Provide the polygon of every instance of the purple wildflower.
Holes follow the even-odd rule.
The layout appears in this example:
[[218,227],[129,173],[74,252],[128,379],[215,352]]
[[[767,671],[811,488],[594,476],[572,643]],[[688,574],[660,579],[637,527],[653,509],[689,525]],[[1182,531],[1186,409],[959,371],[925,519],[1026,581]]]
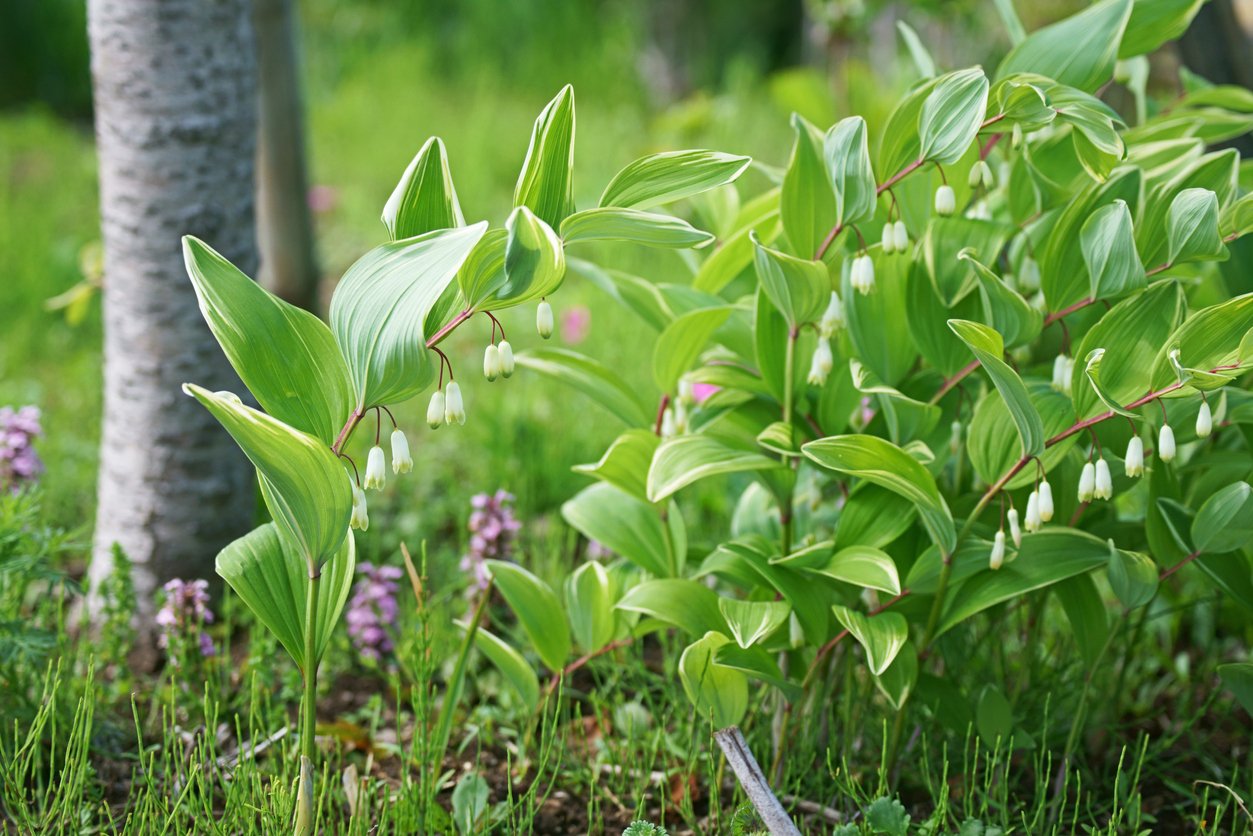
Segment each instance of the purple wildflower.
[[396,596],[399,589],[398,581],[402,576],[401,568],[391,566],[375,566],[369,562],[358,565],[358,573],[362,576],[355,585],[347,614],[348,633],[358,651],[364,658],[377,661],[394,649],[391,635],[395,628],[399,610]]
[[474,496],[471,501],[473,509],[469,520],[470,538],[469,551],[461,558],[460,569],[473,575],[472,589],[485,590],[490,577],[485,561],[494,559],[505,560],[511,556],[515,537],[522,525],[514,515],[512,504],[516,497],[502,489],[491,495],[485,493]]
[[43,465],[33,446],[33,440],[43,435],[40,419],[40,410],[34,406],[24,406],[16,410],[7,406],[0,409],[0,488],[6,488],[16,493],[23,484],[36,480],[43,471]]
[[177,661],[178,655],[177,649],[194,638],[201,657],[214,657],[216,650],[211,638],[204,626],[214,621],[214,616],[209,607],[208,581],[201,579],[189,581],[174,579],[164,584],[165,598],[164,604],[154,618],[161,631],[157,641],[160,648],[168,649],[172,646],[177,650],[172,655]]

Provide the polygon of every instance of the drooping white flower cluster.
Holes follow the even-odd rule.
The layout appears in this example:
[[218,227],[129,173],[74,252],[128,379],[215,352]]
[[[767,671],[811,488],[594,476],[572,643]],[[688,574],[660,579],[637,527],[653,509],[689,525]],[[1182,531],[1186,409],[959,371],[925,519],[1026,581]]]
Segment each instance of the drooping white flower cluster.
[[889,255],[896,253],[904,253],[908,251],[910,241],[907,229],[903,221],[899,220],[893,222],[886,222],[882,228],[881,243],[884,254]]
[[875,289],[875,273],[873,261],[869,255],[861,254],[853,258],[850,270],[850,283],[853,289],[864,295],[870,294]]

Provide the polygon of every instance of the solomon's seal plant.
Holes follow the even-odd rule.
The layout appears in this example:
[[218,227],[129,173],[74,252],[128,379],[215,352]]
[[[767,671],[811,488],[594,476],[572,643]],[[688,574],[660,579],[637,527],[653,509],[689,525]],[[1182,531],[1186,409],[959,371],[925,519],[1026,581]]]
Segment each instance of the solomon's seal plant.
[[[680,275],[654,282],[571,259],[569,267],[601,285],[655,331],[652,397],[591,357],[546,348],[519,357],[519,365],[577,386],[627,425],[598,461],[575,468],[594,482],[562,507],[568,524],[620,557],[606,566],[589,563],[572,577],[564,614],[555,591],[516,565],[492,564],[499,585],[547,668],[558,674],[652,631],[674,628],[689,642],[677,670],[694,705],[719,728],[741,722],[755,693],[775,707],[776,759],[787,741],[787,725],[817,714],[836,687],[835,649],[856,642],[868,676],[896,715],[888,749],[895,753],[908,707],[922,702],[944,715],[954,692],[936,673],[962,667],[936,640],[1003,602],[1053,592],[1074,625],[1086,666],[1098,666],[1120,617],[1151,600],[1160,581],[1189,564],[1239,605],[1251,608],[1249,434],[1253,416],[1244,376],[1253,363],[1253,294],[1237,295],[1219,268],[1231,243],[1253,229],[1253,198],[1243,193],[1238,152],[1211,146],[1250,129],[1253,102],[1247,91],[1182,78],[1180,97],[1161,109],[1146,97],[1142,73],[1126,74],[1138,116],[1126,119],[1100,98],[1120,60],[1135,65],[1190,21],[1195,4],[1148,16],[1129,0],[1101,0],[1078,15],[1020,38],[993,73],[977,67],[941,73],[918,47],[920,78],[879,126],[850,115],[825,130],[794,115],[795,141],[786,165],[760,194],[726,188],[691,203],[722,241]],[[743,493],[721,541],[700,549],[689,539],[679,498],[696,482],[731,473]],[[1119,610],[1109,615],[1093,578],[1107,576]],[[995,733],[1011,740],[1009,715]]]
[[[330,303],[330,326],[268,293],[200,240],[184,238],[185,261],[206,320],[260,410],[228,392],[211,392],[189,383],[184,387],[222,423],[256,467],[262,493],[273,520],[225,548],[217,559],[217,571],[275,635],[303,672],[305,689],[300,734],[302,758],[295,830],[303,834],[314,830],[313,775],[317,667],[349,594],[355,573],[355,546],[349,529],[368,527],[367,490],[381,490],[386,482],[386,455],[380,443],[386,420],[392,425],[392,470],[397,476],[414,468],[409,443],[388,409],[434,387],[426,417],[430,428],[466,423],[468,411],[451,362],[438,345],[455,330],[471,322],[488,324],[489,345],[484,364],[488,379],[512,376],[515,359],[495,310],[534,304],[539,335],[549,337],[554,324],[549,298],[566,278],[566,247],[594,240],[622,240],[658,247],[689,248],[707,245],[714,236],[654,208],[729,183],[745,171],[748,159],[706,151],[671,152],[638,159],[613,179],[596,208],[575,210],[572,181],[575,122],[574,92],[567,86],[548,104],[536,121],[515,191],[514,208],[502,228],[466,223],[455,191],[444,144],[432,137],[415,156],[385,206],[382,218],[391,240],[365,254],[342,276]],[[347,441],[370,416],[374,440],[363,470],[344,452]]]

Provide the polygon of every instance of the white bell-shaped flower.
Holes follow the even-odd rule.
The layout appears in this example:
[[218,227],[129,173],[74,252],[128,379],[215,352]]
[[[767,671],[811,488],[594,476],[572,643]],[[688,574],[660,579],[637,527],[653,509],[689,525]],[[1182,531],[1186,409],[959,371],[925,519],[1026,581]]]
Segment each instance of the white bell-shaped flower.
[[1006,549],[1006,540],[1004,530],[998,530],[995,535],[992,548],[990,553],[989,568],[993,570],[998,570],[1003,566]]
[[431,429],[438,429],[443,423],[445,418],[446,404],[446,400],[443,390],[437,389],[433,393],[429,402],[426,418],[428,425]]
[[908,251],[910,241],[908,232],[906,226],[903,221],[899,220],[893,225],[894,243],[894,247],[897,252],[904,253]]
[[510,378],[513,374],[515,370],[515,361],[513,351],[510,343],[506,340],[501,340],[498,346],[498,354],[500,365],[500,372],[502,377],[506,378]]
[[1037,491],[1033,491],[1029,494],[1024,522],[1026,531],[1030,533],[1038,531],[1041,527],[1042,522],[1040,518],[1039,507],[1039,496]]
[[1142,476],[1144,472],[1144,447],[1142,439],[1138,435],[1132,437],[1129,441],[1124,462],[1125,475],[1134,478]]
[[1160,430],[1157,448],[1157,456],[1164,462],[1170,462],[1176,457],[1176,445],[1173,430],[1168,424],[1164,424]]
[[466,414],[459,384],[451,380],[446,387],[445,418],[446,423],[464,425],[466,420]]
[[1095,464],[1090,460],[1084,464],[1078,484],[1078,500],[1081,502],[1090,502],[1093,498],[1095,490],[1096,473]]
[[826,381],[834,365],[834,359],[830,341],[824,337],[820,337],[817,342],[811,362],[811,366],[807,378],[807,382],[816,386],[822,386]]
[[365,489],[379,490],[383,488],[386,480],[385,473],[386,468],[384,452],[380,446],[375,444],[369,452],[363,485]]
[[833,336],[834,332],[844,326],[844,319],[842,302],[837,293],[832,291],[828,305],[820,321],[819,327],[820,335],[827,338]]
[[677,389],[678,401],[687,404],[694,403],[694,385],[691,380],[684,378],[679,380]]
[[952,215],[956,209],[956,197],[953,188],[947,184],[943,184],[936,190],[934,202],[934,207],[937,214],[944,216]]
[[350,528],[364,531],[368,529],[369,522],[367,504],[364,492],[362,489],[354,484],[352,488],[353,497],[353,501],[350,518]]
[[1196,420],[1196,433],[1199,438],[1207,438],[1212,432],[1212,414],[1211,409],[1207,402],[1203,400]]
[[483,364],[483,372],[485,377],[489,382],[494,381],[500,376],[501,370],[500,354],[497,346],[493,344],[489,344],[485,349]]
[[866,295],[872,292],[875,286],[875,273],[873,261],[868,255],[859,255],[853,259],[850,274],[850,285],[861,294]]
[[677,432],[677,428],[674,414],[671,408],[667,407],[663,412],[660,428],[660,434],[662,438],[669,438],[675,436]]
[[552,336],[554,329],[554,317],[551,305],[545,300],[541,300],[537,308],[536,321],[537,333],[544,339],[548,339]]
[[1059,354],[1055,359],[1053,368],[1052,381],[1052,386],[1055,390],[1066,393],[1070,391],[1073,379],[1074,359],[1065,354]]
[[1112,498],[1113,489],[1111,472],[1107,462],[1103,456],[1097,460],[1095,468],[1095,489],[1094,494],[1097,499],[1104,500],[1108,500]]
[[1051,487],[1047,480],[1042,480],[1038,488],[1039,494],[1039,507],[1040,521],[1047,522],[1051,521],[1054,515],[1054,503]]
[[1010,508],[1007,514],[1007,518],[1010,529],[1011,538],[1015,548],[1020,548],[1022,541],[1022,531],[1019,520],[1019,516],[1016,508]]
[[895,237],[892,222],[887,222],[882,226],[881,239],[882,252],[886,255],[891,255],[896,251],[895,242]]
[[414,466],[406,436],[399,428],[393,430],[391,437],[392,463],[393,470],[396,475],[410,472]]

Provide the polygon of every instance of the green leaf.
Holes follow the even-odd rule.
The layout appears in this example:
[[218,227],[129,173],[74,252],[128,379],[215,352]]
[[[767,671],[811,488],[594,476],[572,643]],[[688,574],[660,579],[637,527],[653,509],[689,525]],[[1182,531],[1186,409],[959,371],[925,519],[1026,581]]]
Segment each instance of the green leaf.
[[1096,348],[1091,351],[1085,359],[1084,373],[1093,390],[1102,403],[1115,413],[1136,420],[1140,419],[1139,414],[1126,409],[1117,401],[1109,393],[1102,385],[1100,377],[1100,367],[1106,351],[1102,348]]
[[681,489],[701,479],[722,474],[747,471],[768,471],[784,467],[780,462],[756,452],[734,448],[711,436],[697,434],[676,437],[663,441],[657,450],[648,474],[648,499],[653,502],[663,501]]
[[617,609],[629,612],[637,612],[674,626],[693,636],[701,636],[710,631],[725,633],[730,631],[719,608],[717,595],[707,587],[695,581],[687,579],[662,579],[643,582],[629,589],[616,605]]
[[[502,639],[480,626],[475,633],[475,646],[503,676],[528,709],[532,712],[539,705],[540,689],[537,675],[519,652]],[[466,622],[458,621],[457,626],[464,632],[467,628]]]
[[610,642],[615,635],[614,587],[608,572],[600,563],[589,561],[580,566],[567,578],[565,586],[565,603],[574,640],[583,651],[588,653],[595,652]]
[[641,401],[639,393],[631,387],[619,376],[594,359],[572,351],[556,348],[542,348],[518,354],[516,360],[518,365],[538,372],[574,387],[607,409],[627,424],[633,426],[649,424],[651,417]]
[[693,289],[709,293],[718,293],[736,278],[753,261],[753,249],[749,234],[756,232],[761,240],[771,242],[779,235],[780,226],[779,191],[772,189],[745,205],[740,211],[734,231],[725,237],[718,248],[712,251],[699,267],[691,283]]
[[921,145],[921,157],[942,164],[952,164],[961,158],[974,140],[985,117],[989,88],[988,80],[980,66],[942,75],[923,104],[918,127]]
[[1123,607],[1129,610],[1138,608],[1149,603],[1156,594],[1159,582],[1157,568],[1151,557],[1144,553],[1127,551],[1116,548],[1111,540],[1109,544],[1109,559],[1108,576],[1111,588]]
[[975,711],[976,729],[983,742],[990,748],[995,749],[1010,744],[1013,733],[1013,725],[1012,706],[998,688],[987,684],[980,692]]
[[562,242],[550,226],[524,206],[515,209],[506,221],[507,237],[504,262],[505,280],[495,295],[496,303],[484,305],[484,309],[510,306],[549,295],[557,289],[563,281],[566,267]]
[[980,286],[985,316],[989,323],[1002,337],[1005,345],[1014,346],[1030,342],[1038,336],[1042,326],[1042,315],[1018,293],[1004,283],[1002,279],[972,256],[968,248],[960,252],[957,258],[970,262]]
[[1209,554],[1231,552],[1245,547],[1253,537],[1253,489],[1248,482],[1241,481],[1229,485],[1210,496],[1200,508],[1192,524],[1192,539],[1196,549]]
[[570,635],[560,600],[548,584],[517,564],[498,560],[487,560],[486,564],[497,588],[518,617],[519,622],[544,664],[552,671],[560,671],[571,654],[572,646]]
[[1153,52],[1168,41],[1174,41],[1183,35],[1205,0],[1135,0],[1128,23],[1119,48],[1119,58],[1128,58]]
[[924,78],[930,78],[936,75],[936,68],[932,57],[913,28],[903,20],[897,19],[896,24],[899,33],[909,51],[920,76]]
[[1099,592],[1090,574],[1079,574],[1057,583],[1054,588],[1055,595],[1062,604],[1084,662],[1091,668],[1098,660],[1109,633],[1109,620]]
[[808,256],[816,254],[818,247],[836,223],[836,200],[823,155],[824,136],[820,131],[798,114],[792,114],[792,125],[796,138],[783,183],[779,206],[782,224],[792,248],[798,255]]
[[1226,257],[1226,249],[1219,232],[1219,205],[1216,193],[1207,189],[1189,188],[1178,193],[1170,205],[1167,222],[1168,262],[1172,265],[1190,261],[1222,259]]
[[1004,350],[1001,336],[996,331],[979,323],[959,320],[950,320],[949,325],[954,331],[971,349],[1003,398],[1018,431],[1021,443],[1021,457],[1037,456],[1043,453],[1045,437],[1042,420],[1039,413],[1031,401],[1026,387],[1016,372],[1001,359]]
[[1145,270],[1136,249],[1131,215],[1126,202],[1120,199],[1099,209],[1090,216],[1081,229],[1081,247],[1089,276],[1089,297],[1094,300],[1118,297],[1143,288],[1146,283]]
[[636,160],[620,171],[607,186],[600,200],[600,206],[644,209],[677,201],[735,181],[751,165],[751,158],[704,150],[682,150],[646,156]]
[[806,570],[860,587],[873,589],[896,595],[901,593],[900,580],[895,563],[887,553],[877,548],[861,545],[853,545],[842,549],[831,556],[826,564]]
[[686,693],[702,719],[710,718],[716,728],[720,729],[739,724],[748,709],[747,677],[741,671],[718,664],[716,658],[717,650],[731,641],[720,633],[711,631],[685,649],[679,661],[679,673]]
[[991,95],[995,104],[994,109],[1003,117],[1002,122],[1007,123],[1006,127],[1019,126],[1024,130],[1036,130],[1054,121],[1058,112],[1049,104],[1045,93],[1035,84],[1005,79],[994,85]]
[[748,601],[724,597],[718,597],[718,605],[734,639],[740,647],[746,649],[767,638],[785,623],[791,613],[791,606],[786,601]]
[[1234,693],[1237,700],[1244,708],[1246,712],[1253,714],[1253,662],[1244,662],[1242,663],[1231,663],[1217,666],[1217,671],[1225,686]]
[[525,206],[551,227],[559,228],[565,217],[574,211],[572,181],[575,129],[575,104],[573,88],[568,84],[545,107],[536,119],[525,159],[515,189],[513,206]]
[[[1136,399],[1149,391],[1152,367],[1143,362],[1143,358],[1155,355],[1183,320],[1186,309],[1185,299],[1178,281],[1166,280],[1157,283],[1117,304],[1098,321],[1084,337],[1075,354],[1079,358],[1088,358],[1095,349],[1105,349],[1100,362],[1100,383],[1110,401],[1121,404]],[[1077,417],[1082,420],[1095,415],[1102,403],[1085,376],[1076,374],[1073,379],[1072,394]]]
[[786,678],[772,654],[760,647],[742,648],[731,641],[719,647],[714,658],[719,665],[736,670],[776,688],[790,701],[799,700],[803,693],[801,687],[796,683]]
[[347,362],[359,412],[371,406],[401,402],[419,393],[433,380],[435,369],[425,345],[424,320],[488,227],[485,222],[468,227],[438,231],[374,248],[351,266],[338,285],[330,305],[331,328]]
[[637,428],[628,430],[613,441],[600,460],[593,464],[576,465],[572,469],[576,472],[600,479],[640,499],[647,499],[647,475],[655,452],[661,439],[652,431]]
[[[272,632],[300,668],[305,664],[304,630],[309,579],[308,567],[304,556],[287,546],[274,523],[267,523],[229,544],[216,558],[215,570],[265,626]],[[317,660],[321,659],[337,624],[354,580],[356,554],[354,537],[349,536],[343,539],[338,552],[324,567],[319,582],[315,648]]]
[[384,207],[382,219],[393,241],[415,237],[436,230],[464,226],[465,222],[454,187],[444,144],[438,137],[430,137],[408,166]]
[[805,455],[823,467],[859,477],[900,494],[914,503],[930,536],[945,552],[952,552],[956,540],[952,516],[931,475],[920,463],[902,449],[883,439],[866,435],[845,435],[830,437],[807,443],[802,449]]
[[913,645],[907,642],[882,675],[875,678],[875,684],[894,709],[899,711],[903,708],[912,692],[918,676],[918,655]]
[[563,505],[561,511],[565,521],[589,539],[600,543],[656,577],[672,577],[681,564],[673,553],[667,533],[658,512],[653,506],[606,483],[600,483],[584,489]]
[[828,585],[812,577],[776,562],[773,542],[759,534],[748,534],[722,544],[702,562],[697,578],[709,574],[717,574],[746,589],[756,589],[763,585],[776,591],[791,605],[796,618],[809,641],[819,644],[829,636],[830,615],[827,608],[831,597]]
[[[993,388],[977,403],[968,433],[967,451],[977,476],[988,484],[994,483],[1021,458],[1021,438],[1000,393]],[[1051,438],[1074,424],[1074,411],[1070,398],[1043,382],[1034,381],[1027,386],[1032,405],[1040,415],[1046,438]],[[1062,461],[1081,436],[1073,435],[1062,442],[1046,448],[1040,460],[1048,473]],[[1033,483],[1036,473],[1034,467],[1025,467],[1006,484],[1008,490],[1017,489]]]
[[875,548],[882,548],[895,540],[909,528],[914,519],[914,506],[907,497],[875,484],[863,483],[852,491],[841,512],[836,533],[836,542],[844,546],[860,545]]
[[1026,39],[1026,32],[1013,5],[1013,0],[995,0],[995,5],[1013,45],[1017,45]]
[[348,418],[354,406],[348,370],[328,326],[312,314],[285,302],[265,290],[200,240],[187,235],[183,239],[184,259],[204,317],[233,367],[260,404],[272,416],[329,444]]
[[855,349],[854,354],[867,368],[889,385],[898,385],[914,365],[917,353],[907,326],[907,278],[910,267],[908,259],[883,255],[879,247],[871,251],[876,276],[876,289],[868,295],[857,292],[851,286],[851,259],[845,259],[840,278],[840,297],[843,303],[848,333]]
[[792,328],[818,320],[828,305],[832,288],[827,266],[822,262],[797,258],[766,247],[753,237],[756,271],[763,291]]
[[1080,531],[1064,528],[1049,528],[1025,536],[1016,558],[996,571],[984,571],[969,579],[954,593],[950,593],[938,634],[942,634],[973,615],[1002,602],[1104,566],[1109,558],[1108,546],[1104,541]]
[[[823,145],[824,160],[834,191],[837,225],[844,226],[861,222],[873,216],[877,200],[877,188],[868,148],[866,120],[859,116],[850,116],[836,123],[825,135]],[[903,22],[898,21],[898,26],[904,26]]]
[[973,261],[962,257],[963,252],[994,264],[1013,230],[1005,224],[962,217],[933,216],[929,219],[921,244],[922,262],[937,294],[945,306],[951,308],[978,286],[976,270]]
[[1229,366],[1233,367],[1232,376],[1251,361],[1246,335],[1253,329],[1253,293],[1247,293],[1195,312],[1186,319],[1159,348],[1153,367],[1150,387],[1155,391],[1177,381],[1177,375],[1170,359],[1171,352],[1178,348],[1181,360],[1188,368],[1206,370]]
[[505,270],[506,251],[509,234],[506,229],[488,229],[467,258],[457,276],[458,285],[466,307],[473,310],[484,310],[487,302],[495,297],[504,286],[507,278]]
[[338,552],[347,533],[352,503],[350,480],[327,444],[242,403],[232,393],[213,393],[193,384],[184,384],[183,390],[204,405],[230,434],[260,473],[267,505],[281,531],[299,551],[306,564],[321,565]]
[[1121,41],[1131,15],[1133,0],[1101,0],[1077,14],[1034,32],[1011,50],[998,67],[997,77],[1002,78],[1014,72],[1036,73],[1087,92],[1093,92],[1112,77]]
[[834,604],[832,609],[838,621],[863,648],[866,654],[868,666],[874,675],[881,676],[889,667],[908,639],[908,627],[905,618],[897,613],[884,613],[871,617],[846,607]]
[[654,379],[662,392],[673,392],[679,379],[695,362],[709,341],[730,315],[731,308],[725,307],[698,309],[679,316],[663,330],[654,347],[653,364]]
[[599,240],[616,240],[666,248],[701,248],[713,242],[715,237],[710,233],[697,229],[686,221],[670,215],[646,212],[634,209],[610,207],[584,210],[568,216],[562,223],[561,238],[568,244]]

